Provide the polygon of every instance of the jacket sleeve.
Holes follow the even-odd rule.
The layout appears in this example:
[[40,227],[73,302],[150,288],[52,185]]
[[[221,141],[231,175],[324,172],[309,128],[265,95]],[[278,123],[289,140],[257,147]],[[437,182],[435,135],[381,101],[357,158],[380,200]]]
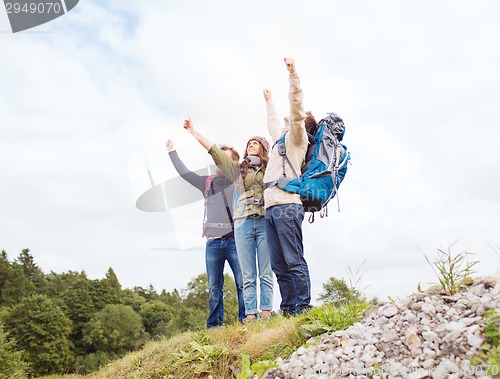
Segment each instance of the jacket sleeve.
[[218,167],[224,174],[228,178],[233,182],[236,182],[240,175],[239,165],[234,163],[226,154],[225,152],[221,150],[218,146],[214,144],[208,151],[208,152],[212,157],[215,163]]
[[176,170],[181,177],[192,185],[197,188],[203,193],[205,189],[206,176],[201,176],[189,170],[180,159],[176,150],[169,152],[169,156]]
[[282,133],[282,127],[279,120],[276,108],[272,100],[266,102],[267,116],[268,130],[270,134],[273,141],[278,140]]
[[301,145],[307,141],[307,134],[305,128],[305,121],[306,115],[303,106],[303,92],[300,86],[300,81],[297,74],[292,74],[289,76],[290,88],[289,92],[290,110],[291,113],[290,118],[290,126],[292,142],[296,145]]

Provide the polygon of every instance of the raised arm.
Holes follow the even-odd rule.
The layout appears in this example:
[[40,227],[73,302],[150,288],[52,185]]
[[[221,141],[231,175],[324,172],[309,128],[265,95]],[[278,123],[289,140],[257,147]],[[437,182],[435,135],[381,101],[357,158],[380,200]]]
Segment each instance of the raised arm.
[[268,130],[270,134],[273,141],[277,141],[283,132],[275,106],[272,100],[272,94],[270,90],[266,89],[263,91],[263,95],[266,101],[267,119],[268,126]]
[[176,170],[181,177],[195,187],[204,193],[204,189],[206,180],[206,176],[201,176],[189,170],[184,164],[179,157],[175,149],[173,140],[168,139],[166,143],[166,147],[168,151],[171,160]]
[[204,136],[197,130],[195,128],[194,123],[190,120],[192,119],[186,119],[188,120],[184,120],[184,129],[186,129],[189,133],[193,135],[198,142],[208,151],[214,144]]
[[305,122],[306,114],[303,107],[303,93],[300,85],[300,81],[296,71],[294,59],[285,58],[285,62],[289,75],[290,88],[289,92],[290,110],[290,123],[291,137],[294,144],[298,145],[307,142],[307,134],[305,128]]
[[208,152],[212,157],[215,163],[224,174],[232,181],[236,181],[239,175],[239,166],[234,163],[217,145],[213,143],[204,136],[198,131],[196,130],[192,121],[189,119],[184,121],[184,128],[198,140],[198,141]]

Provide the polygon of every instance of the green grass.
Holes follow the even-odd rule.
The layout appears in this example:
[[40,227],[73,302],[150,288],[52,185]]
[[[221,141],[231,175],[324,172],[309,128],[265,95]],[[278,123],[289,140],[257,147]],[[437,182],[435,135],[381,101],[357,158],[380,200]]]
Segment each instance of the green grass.
[[494,310],[490,310],[484,315],[485,326],[483,329],[483,334],[485,338],[485,342],[482,346],[481,349],[472,360],[472,365],[479,365],[483,367],[486,374],[493,377],[497,377],[500,373],[500,314]]
[[455,254],[451,251],[452,244],[446,251],[439,249],[437,251],[437,257],[432,263],[427,256],[423,255],[427,261],[431,266],[438,280],[442,290],[448,294],[453,295],[470,283],[471,279],[471,275],[475,272],[473,269],[480,261],[470,261],[469,259],[472,253],[467,252],[463,252]]
[[[123,358],[109,364],[97,371],[86,375],[75,374],[58,376],[58,375],[47,376],[42,379],[155,379],[184,378],[195,379],[199,378],[224,379],[230,378],[249,379],[255,375],[259,377],[269,369],[275,366],[277,357],[286,359],[301,346],[312,337],[345,329],[362,318],[362,314],[367,305],[364,300],[338,306],[325,304],[297,317],[287,318],[276,316],[265,322],[261,321],[243,325],[236,324],[225,327],[195,332],[188,332],[149,343],[141,350],[130,353]],[[491,310],[485,316],[483,331],[485,342],[481,350],[471,362],[475,365],[481,365],[487,373],[495,377],[500,368],[500,314]]]
[[192,379],[202,378],[221,379],[234,378],[243,379],[252,378],[255,373],[259,376],[269,369],[275,366],[277,357],[286,359],[311,337],[345,328],[359,320],[366,304],[348,304],[337,308],[330,305],[314,308],[308,313],[290,318],[275,316],[268,321],[259,321],[249,324],[236,324],[199,332],[189,332],[149,343],[141,350],[130,353],[123,358],[113,362],[95,372],[86,375],[72,374],[59,376],[55,375],[43,377],[43,379],[145,379],[187,378]]

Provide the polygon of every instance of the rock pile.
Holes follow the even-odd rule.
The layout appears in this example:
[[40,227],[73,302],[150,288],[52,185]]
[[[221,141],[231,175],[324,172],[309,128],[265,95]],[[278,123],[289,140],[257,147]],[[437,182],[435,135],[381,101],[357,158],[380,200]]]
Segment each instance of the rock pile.
[[490,309],[500,310],[500,282],[496,279],[489,278],[477,281],[464,292],[449,296],[437,293],[417,293],[397,302],[387,302],[367,310],[364,319],[345,330],[323,337],[320,342],[307,348],[301,346],[288,361],[279,361],[279,367],[268,372],[263,378],[270,379],[285,379],[368,378],[381,379],[385,378],[432,379],[486,378],[486,368],[472,364],[471,359],[479,351],[484,339],[481,332],[484,320],[483,315]]

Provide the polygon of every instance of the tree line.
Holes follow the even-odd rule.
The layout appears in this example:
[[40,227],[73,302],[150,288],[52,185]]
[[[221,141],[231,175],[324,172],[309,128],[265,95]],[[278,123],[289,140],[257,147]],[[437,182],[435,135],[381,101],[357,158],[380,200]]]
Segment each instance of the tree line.
[[[76,372],[85,373],[93,371],[133,350],[141,348],[147,341],[171,336],[186,331],[204,328],[208,311],[208,290],[206,273],[193,278],[183,289],[157,292],[151,284],[148,288],[137,287],[123,289],[113,269],[109,268],[103,279],[89,279],[85,272],[44,273],[36,263],[29,249],[23,249],[16,259],[10,262],[4,249],[0,255],[0,379]],[[225,320],[229,324],[237,321],[237,296],[234,280],[225,274]]]

